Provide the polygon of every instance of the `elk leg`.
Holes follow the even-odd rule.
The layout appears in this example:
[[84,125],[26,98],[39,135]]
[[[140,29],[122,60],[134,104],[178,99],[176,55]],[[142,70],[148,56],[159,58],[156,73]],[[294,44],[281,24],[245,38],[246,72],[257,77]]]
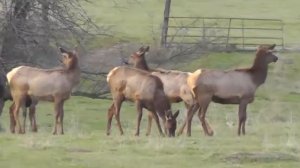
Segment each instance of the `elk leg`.
[[200,122],[201,120],[202,127],[205,133],[205,135],[212,136],[213,134],[213,132],[207,122],[205,118],[206,116],[207,109],[209,105],[210,101],[207,100],[207,102],[204,102],[201,106],[201,112],[199,109],[198,115]]
[[243,123],[242,124],[242,132],[244,136],[246,134],[245,129],[245,125],[247,117],[247,112],[245,112],[245,118]]
[[33,132],[37,132],[36,118],[35,109],[36,111],[35,106],[36,105],[31,105],[29,108],[29,115],[31,130]]
[[164,136],[164,133],[162,131],[158,116],[156,113],[157,112],[152,112],[152,115],[155,121],[158,128],[158,130],[161,136]]
[[198,115],[199,119],[201,122],[202,127],[204,131],[205,135],[212,136],[214,132],[211,129],[205,118],[207,110],[208,107],[211,100],[209,99],[211,98],[206,98],[203,96],[202,95],[201,106],[201,110],[199,110]]
[[[159,124],[160,124],[159,118],[158,118],[159,116],[162,120],[162,121],[164,128],[164,133],[167,134],[166,122],[166,118],[165,111],[158,111],[156,112],[152,112],[152,116],[155,117],[155,114],[157,116]],[[162,134],[163,136],[165,135],[163,134]]]
[[136,101],[137,113],[137,124],[135,136],[139,136],[140,128],[140,124],[142,117],[142,106],[140,101],[138,100]]
[[[178,133],[177,131],[177,136],[183,135],[182,134],[184,129],[186,125],[186,123],[187,117],[186,117],[181,127],[180,126]],[[185,104],[186,110],[187,108],[186,114],[188,114],[191,107],[192,106],[188,106],[190,105],[186,103]]]
[[118,97],[115,102],[114,104],[115,106],[115,118],[117,122],[118,127],[121,135],[123,135],[124,132],[123,131],[120,120],[120,110],[123,100],[123,99],[124,98]]
[[[190,105],[186,105],[187,109],[188,109],[187,111],[187,115],[185,120],[179,130],[177,134],[178,136],[182,134],[184,129],[185,129],[186,126],[189,119],[191,117],[192,118],[195,113],[199,108],[198,104],[196,104],[189,106]],[[189,133],[189,136],[191,136],[191,133]],[[189,117],[189,115],[193,115],[191,116]],[[192,120],[191,118],[190,120]]]
[[168,133],[166,125],[166,117],[164,116],[165,117],[161,117],[163,121],[162,120],[164,127],[164,134],[167,135],[168,135]]
[[64,106],[64,102],[63,100],[60,104],[60,108],[59,119],[60,130],[60,134],[63,135],[64,133],[63,121],[64,117],[64,111],[63,104]]
[[148,123],[146,136],[149,136],[151,132],[152,122],[153,117],[152,114],[154,112],[148,112]]
[[245,128],[246,116],[247,118],[246,113],[247,103],[246,103],[243,101],[241,101],[239,105],[239,111],[238,113],[239,117],[238,132],[239,137],[241,133],[241,128],[243,129],[242,132],[245,136]]
[[[187,136],[190,137],[191,135],[191,129],[192,119],[194,115],[194,114],[197,110],[198,108],[200,112],[201,107],[200,110],[198,104],[193,110],[189,110],[187,116],[186,122],[187,126]],[[184,127],[183,128],[184,130]]]
[[107,117],[108,117],[107,128],[106,134],[109,135],[110,135],[111,126],[112,118],[115,112],[115,107],[113,102],[108,110]]
[[22,132],[25,133],[26,125],[27,111],[26,106],[25,106],[23,107],[22,108],[23,123],[23,128]]
[[15,107],[13,111],[13,116],[16,124],[15,125],[15,131],[20,134],[22,133],[22,125],[20,123],[19,115],[19,111],[21,104],[21,102],[20,101],[16,101],[15,103]]
[[60,121],[59,122],[60,112],[61,111],[60,108],[61,101],[57,100],[55,100],[54,103],[54,113],[55,111],[54,118],[54,124],[52,134],[54,135],[58,134],[57,133],[58,126]]
[[16,122],[14,116],[14,111],[15,103],[13,102],[9,108],[10,120],[10,129],[11,133],[15,133]]

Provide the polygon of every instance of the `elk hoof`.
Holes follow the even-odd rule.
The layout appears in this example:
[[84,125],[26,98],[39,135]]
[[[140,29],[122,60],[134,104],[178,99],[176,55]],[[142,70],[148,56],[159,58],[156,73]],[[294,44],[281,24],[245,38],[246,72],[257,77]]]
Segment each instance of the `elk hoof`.
[[18,134],[25,134],[25,131],[20,129],[19,131],[18,129]]
[[32,132],[36,132],[34,133],[38,132],[37,128],[32,128]]
[[213,136],[214,134],[215,133],[211,130],[206,134],[209,136]]
[[177,136],[181,136],[182,135],[182,131],[178,131],[180,132],[177,132]]

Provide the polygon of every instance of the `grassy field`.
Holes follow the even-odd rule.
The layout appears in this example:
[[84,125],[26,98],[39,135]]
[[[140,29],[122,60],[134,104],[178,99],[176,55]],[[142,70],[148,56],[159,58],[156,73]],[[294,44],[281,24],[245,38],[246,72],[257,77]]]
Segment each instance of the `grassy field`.
[[[89,15],[100,25],[111,26],[114,33],[114,38],[109,37],[95,42],[93,45],[94,47],[112,44],[119,41],[123,42],[146,43],[158,42],[160,38],[161,24],[163,19],[164,1],[160,0],[117,0],[113,1],[109,0],[91,0],[90,3],[84,5]],[[286,45],[300,44],[298,29],[300,29],[300,16],[298,10],[298,6],[300,5],[300,1],[296,0],[286,0],[283,4],[281,0],[266,1],[256,0],[249,1],[241,0],[228,0],[224,1],[218,0],[191,0],[187,1],[177,0],[172,0],[171,12],[170,16],[193,16],[216,17],[235,17],[258,18],[271,18],[282,19],[285,24],[284,28],[285,30],[284,35]]]
[[[173,138],[166,138],[158,136],[157,127],[153,125],[151,136],[145,137],[145,129],[147,122],[145,112],[142,123],[141,137],[134,137],[136,114],[135,109],[132,103],[124,103],[121,115],[125,136],[120,136],[114,121],[111,136],[105,136],[107,110],[111,102],[110,100],[94,99],[82,97],[73,97],[65,104],[65,136],[55,136],[51,135],[53,123],[53,108],[51,103],[40,103],[37,109],[39,132],[34,134],[29,131],[24,135],[14,135],[9,133],[9,123],[7,109],[11,103],[7,103],[0,119],[0,168],[13,168],[34,167],[49,168],[57,167],[88,168],[108,167],[119,168],[128,167],[132,168],[139,167],[145,168],[206,167],[230,168],[235,167],[250,168],[255,167],[260,168],[278,168],[282,167],[291,168],[300,168],[300,103],[300,55],[296,53],[279,53],[279,62],[270,66],[270,71],[266,84],[260,87],[256,95],[256,100],[248,108],[248,118],[246,126],[247,136],[237,137],[237,106],[212,104],[210,105],[207,117],[215,132],[213,137],[205,137],[198,119],[194,117],[192,128],[192,137],[181,136]],[[91,0],[92,4],[83,4],[89,14],[100,25],[112,26],[113,37],[93,41],[92,47],[109,46],[118,42],[149,43],[157,42],[160,34],[164,1],[160,0]],[[210,16],[233,17],[274,18],[284,19],[285,25],[285,38],[287,44],[300,44],[300,37],[298,31],[300,27],[300,16],[298,11],[300,0],[287,0],[283,2],[278,0],[268,1],[254,0],[250,1],[234,0],[192,0],[188,2],[180,0],[172,0],[171,16]],[[213,68],[224,69],[251,66],[253,53],[211,53],[193,60],[173,60],[178,70],[192,71],[198,68]],[[180,108],[179,125],[181,125],[185,116],[184,104],[177,104],[171,107],[175,110]]]
[[[281,167],[296,168],[300,166],[300,115],[299,111],[300,107],[300,81],[299,77],[300,67],[300,58],[298,53],[280,53],[280,59],[277,63],[270,66],[270,72],[266,84],[259,88],[255,102],[248,107],[248,118],[246,126],[247,136],[237,137],[237,106],[212,104],[208,110],[208,118],[215,131],[215,135],[211,137],[204,136],[197,117],[193,119],[192,137],[188,138],[184,135],[176,138],[165,138],[158,136],[157,128],[153,127],[151,137],[145,137],[146,113],[144,113],[142,124],[141,137],[134,137],[135,123],[135,107],[130,103],[125,103],[121,115],[125,136],[120,136],[117,128],[114,123],[111,137],[105,135],[106,121],[106,113],[111,100],[92,99],[81,97],[73,97],[65,104],[65,136],[54,136],[50,134],[53,124],[52,105],[48,103],[42,103],[38,106],[37,113],[39,133],[28,133],[24,135],[13,135],[9,133],[7,108],[10,103],[6,104],[5,110],[0,119],[1,130],[0,135],[0,167],[11,168],[36,167],[46,168],[55,167],[76,167],[80,168],[93,167],[112,167],[116,168],[127,167],[153,167],[157,168],[186,167],[237,167],[250,168],[254,167],[273,168]],[[252,62],[253,57],[248,53],[213,53],[195,60],[178,64],[178,69],[190,71],[201,67],[225,69],[233,67],[242,67],[249,66]],[[183,121],[185,114],[183,104],[176,104],[172,109],[180,109],[179,124]]]

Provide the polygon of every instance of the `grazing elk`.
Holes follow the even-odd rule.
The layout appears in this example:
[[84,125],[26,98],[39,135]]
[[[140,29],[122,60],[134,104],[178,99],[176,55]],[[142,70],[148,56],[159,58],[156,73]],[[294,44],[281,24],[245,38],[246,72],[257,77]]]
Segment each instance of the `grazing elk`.
[[[245,135],[245,124],[247,116],[246,113],[247,105],[255,100],[254,99],[255,93],[258,87],[264,83],[266,79],[268,71],[268,64],[278,61],[278,57],[274,55],[272,51],[275,47],[275,43],[274,45],[267,45],[259,46],[257,50],[253,65],[249,68],[244,69],[226,70],[228,71],[216,70],[204,70],[200,73],[196,71],[199,75],[190,83],[190,87],[193,92],[200,107],[198,114],[200,120],[205,133],[205,135],[212,135],[213,132],[209,125],[205,120],[206,111],[211,101],[222,104],[238,104],[239,106],[238,117],[239,115],[238,131],[238,135],[243,134]],[[191,122],[193,114],[189,113],[187,117],[187,131],[191,133]]]
[[80,70],[78,62],[77,54],[74,52],[69,52],[62,48],[60,48],[63,58],[62,63],[63,61],[64,66],[60,68],[52,69],[41,69],[32,67],[24,66],[17,67],[11,70],[7,75],[8,82],[9,84],[14,105],[13,106],[13,115],[15,122],[15,128],[18,133],[25,133],[25,128],[21,126],[19,118],[19,108],[25,108],[26,99],[30,96],[31,102],[31,106],[35,106],[39,100],[54,102],[55,117],[54,121],[53,134],[57,134],[58,127],[60,126],[60,133],[63,134],[63,123],[64,111],[63,107],[65,100],[69,99],[71,92],[75,85],[79,84],[80,76]]
[[[133,65],[133,67],[144,70],[149,72],[153,75],[158,77],[163,83],[164,87],[164,91],[166,95],[171,103],[177,103],[183,101],[186,107],[187,111],[191,111],[193,113],[199,108],[195,101],[193,94],[188,85],[188,80],[187,82],[188,77],[192,75],[195,76],[195,75],[189,72],[185,72],[173,70],[154,69],[150,69],[145,58],[145,54],[149,51],[149,46],[145,47],[147,48],[142,47],[136,52],[135,52],[131,55],[127,64],[129,64]],[[152,116],[148,114],[148,128],[147,135],[149,135],[151,130]],[[184,122],[178,133],[179,135],[182,134],[186,122]],[[189,77],[192,78],[194,77]]]
[[139,70],[139,69],[122,66],[123,67],[117,67],[111,70],[107,77],[107,81],[109,85],[113,99],[113,103],[110,107],[108,112],[107,135],[111,134],[110,133],[112,117],[115,116],[121,135],[123,134],[123,130],[120,121],[120,109],[123,101],[127,100],[134,101],[136,105],[138,115],[137,118],[137,124],[136,131],[135,135],[138,136],[140,131],[140,123],[142,115],[142,109],[145,108],[152,112],[153,117],[156,122],[160,134],[163,135],[158,116],[159,115],[163,121],[165,129],[165,133],[169,136],[174,136],[176,128],[176,118],[179,112],[178,110],[174,115],[172,114],[170,104],[163,90],[163,84],[160,79],[153,75],[145,71]]

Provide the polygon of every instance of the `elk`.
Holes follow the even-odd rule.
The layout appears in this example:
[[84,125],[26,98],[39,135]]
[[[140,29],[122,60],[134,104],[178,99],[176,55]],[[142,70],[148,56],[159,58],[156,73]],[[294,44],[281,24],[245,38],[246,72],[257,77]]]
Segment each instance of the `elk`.
[[29,97],[31,100],[31,107],[35,106],[40,101],[48,101],[54,103],[54,109],[55,113],[54,118],[53,134],[57,134],[59,127],[60,129],[60,134],[64,134],[63,125],[64,111],[63,107],[64,103],[70,96],[72,89],[79,83],[80,77],[80,71],[77,54],[75,51],[71,52],[64,49],[60,47],[60,51],[63,57],[62,62],[64,66],[59,68],[49,69],[41,69],[33,67],[25,66],[20,66],[15,68],[10,71],[7,75],[8,82],[10,87],[11,95],[13,99],[12,112],[15,124],[14,130],[13,132],[21,133],[25,133],[25,128],[20,124],[19,115],[19,108],[25,108],[26,103],[26,99]]
[[[278,61],[278,57],[274,55],[272,51],[275,47],[275,43],[274,45],[265,45],[259,46],[256,52],[256,56],[254,60],[253,64],[250,68],[229,70],[225,71],[221,70],[201,70],[201,73],[198,73],[197,77],[193,79],[189,86],[196,98],[196,100],[200,107],[198,114],[199,120],[201,121],[203,129],[206,135],[213,136],[213,131],[205,120],[205,116],[209,105],[211,101],[222,104],[239,104],[238,116],[239,120],[238,125],[238,135],[245,134],[245,123],[247,118],[246,111],[248,104],[253,102],[254,100],[255,93],[258,87],[264,83],[267,77],[268,69],[268,64]],[[187,115],[187,131],[191,133],[191,121],[193,116],[192,112]]]
[[120,109],[123,101],[127,100],[134,101],[137,109],[137,124],[136,131],[135,135],[138,136],[140,132],[140,124],[142,116],[142,111],[144,107],[151,112],[154,119],[157,125],[160,134],[164,135],[161,128],[158,116],[159,115],[163,121],[165,129],[165,133],[169,136],[174,136],[176,128],[176,117],[178,116],[179,110],[173,115],[171,111],[170,103],[163,90],[163,84],[159,78],[145,71],[140,70],[135,68],[126,67],[125,65],[120,67],[116,67],[110,71],[107,77],[107,81],[109,85],[113,99],[113,103],[110,107],[108,112],[107,135],[110,135],[111,123],[114,114],[121,136],[123,133],[123,131],[120,120]]
[[[4,104],[7,100],[12,100],[9,87],[7,84],[7,79],[5,74],[4,72],[0,74],[0,116],[3,110]],[[26,107],[29,107],[29,110],[30,124],[33,132],[37,132],[37,129],[35,115],[35,109],[34,107],[30,107],[31,103],[31,99],[29,98],[27,99],[26,100]],[[10,129],[12,133],[13,133],[15,125],[15,121],[14,120],[12,111],[14,107],[14,102],[10,107],[9,109],[10,113]],[[23,110],[23,115],[24,119],[23,124],[25,128],[25,126],[26,117],[27,113],[26,108],[24,109]]]
[[[154,69],[150,69],[145,58],[146,53],[149,51],[149,46],[145,47],[147,48],[142,47],[136,52],[135,52],[129,57],[129,61],[125,62],[128,64],[133,65],[133,67],[147,71],[153,75],[158,77],[162,82],[164,86],[164,91],[167,97],[171,103],[177,103],[183,101],[187,110],[187,111],[191,111],[193,113],[199,108],[190,89],[188,85],[188,81],[187,80],[189,76],[193,76],[189,78],[191,78],[192,79],[195,75],[189,72],[185,72],[173,70]],[[152,116],[150,115],[153,113],[149,113],[148,118],[148,128],[147,135],[149,135],[151,131]],[[178,135],[182,134],[183,131],[185,127],[185,121],[182,126],[178,132]]]

